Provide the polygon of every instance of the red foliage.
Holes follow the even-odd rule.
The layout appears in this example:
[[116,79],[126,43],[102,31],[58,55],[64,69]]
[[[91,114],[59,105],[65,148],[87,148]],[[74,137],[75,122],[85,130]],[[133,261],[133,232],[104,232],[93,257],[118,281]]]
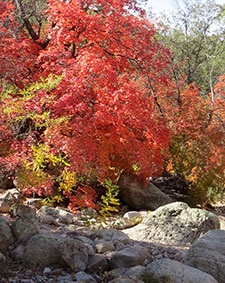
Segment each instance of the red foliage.
[[67,194],[67,198],[69,199],[70,203],[68,207],[69,208],[74,212],[76,212],[78,208],[84,208],[89,207],[97,210],[99,209],[99,205],[96,203],[97,199],[97,194],[95,190],[89,186],[85,186],[83,187],[78,187],[76,191],[75,195]]
[[22,30],[20,24],[15,21],[14,16],[14,5],[9,2],[2,2],[1,0],[0,5],[0,69],[1,71],[0,76],[0,80],[5,79],[9,82],[18,84],[19,87],[24,86],[24,84],[32,82],[31,78],[35,69],[35,63],[38,53],[39,49],[38,44],[32,42],[27,33]]
[[47,48],[41,51],[38,60],[42,75],[46,76],[50,73],[63,74],[63,80],[56,92],[58,99],[55,105],[55,116],[67,115],[71,117],[69,125],[70,135],[62,136],[65,129],[56,129],[49,138],[49,142],[66,152],[70,155],[73,170],[85,170],[89,167],[97,168],[102,176],[107,176],[109,165],[129,171],[134,163],[138,163],[141,169],[140,173],[145,177],[159,173],[162,165],[161,152],[168,144],[169,133],[162,119],[156,119],[153,114],[153,99],[149,93],[149,89],[144,86],[147,79],[151,82],[153,89],[168,83],[169,78],[164,71],[167,66],[166,53],[169,52],[156,41],[154,27],[144,18],[135,16],[129,12],[128,7],[135,7],[133,1],[88,1],[84,3],[80,1],[71,1],[67,3],[51,0],[45,13],[48,19],[49,24],[46,31],[51,39]]
[[[34,113],[33,117],[37,117],[46,111],[50,112],[50,117],[55,119],[65,116],[70,117],[63,127],[56,125],[41,132],[41,142],[49,145],[54,153],[58,152],[69,156],[70,170],[75,172],[82,171],[86,174],[94,172],[100,180],[109,175],[109,167],[115,167],[120,170],[133,173],[132,165],[136,163],[140,167],[139,176],[143,178],[160,173],[162,168],[162,151],[167,148],[169,141],[169,133],[164,118],[155,116],[156,93],[170,82],[170,76],[165,71],[167,67],[167,56],[168,50],[162,47],[157,41],[154,27],[142,16],[143,12],[137,8],[134,1],[126,0],[104,0],[86,1],[72,0],[67,3],[57,0],[49,0],[46,12],[47,23],[40,37],[36,39],[28,35],[15,20],[13,14],[14,6],[8,2],[0,2],[0,58],[1,78],[20,87],[29,82],[34,84],[41,76],[46,77],[50,74],[63,75],[63,79],[58,87],[53,90],[56,102],[48,104],[48,91],[36,91],[35,96],[30,100],[20,100],[21,93],[14,91],[9,101],[1,100],[1,109],[11,103],[21,108],[21,113],[16,112],[9,115],[1,113],[0,129],[3,133],[0,137],[1,144],[9,147],[6,156],[0,155],[3,159],[19,165],[21,160],[30,158],[30,146],[37,141],[34,127],[20,138],[13,131],[16,119],[29,113]],[[95,207],[95,196],[90,187],[80,187],[75,195],[67,196],[74,205]],[[46,185],[39,188],[33,188],[36,192],[40,192]],[[139,17],[129,10],[135,10]],[[33,185],[27,185],[28,192]],[[38,122],[33,118],[33,126]],[[87,197],[81,198],[81,193]]]

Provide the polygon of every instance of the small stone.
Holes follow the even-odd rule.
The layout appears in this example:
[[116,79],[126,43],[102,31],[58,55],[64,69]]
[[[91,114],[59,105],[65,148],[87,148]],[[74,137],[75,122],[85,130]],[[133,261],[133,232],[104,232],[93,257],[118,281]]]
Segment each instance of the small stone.
[[57,281],[54,282],[61,283],[69,283],[74,282],[71,276],[71,275],[68,274],[64,276],[59,276]]
[[50,274],[51,273],[51,269],[47,267],[45,267],[43,271],[43,274],[47,275],[45,274]]
[[62,270],[63,269],[60,268],[52,270],[50,274],[54,276],[55,275],[61,275],[62,274]]
[[75,274],[75,279],[78,281],[85,283],[95,283],[96,281],[92,276],[82,271]]
[[97,253],[101,254],[108,251],[114,251],[115,249],[115,248],[114,244],[110,241],[99,241],[95,246],[95,247],[97,251]]

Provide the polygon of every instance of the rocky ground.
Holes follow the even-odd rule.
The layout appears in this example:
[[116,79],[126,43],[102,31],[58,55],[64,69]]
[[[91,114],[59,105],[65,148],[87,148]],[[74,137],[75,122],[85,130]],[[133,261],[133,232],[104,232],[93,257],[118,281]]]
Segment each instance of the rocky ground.
[[[225,256],[221,247],[225,246],[225,231],[221,230],[221,221],[218,216],[205,210],[191,208],[184,202],[174,202],[161,206],[153,212],[144,210],[138,211],[128,211],[125,206],[116,217],[108,219],[107,223],[101,222],[95,210],[87,209],[76,215],[71,214],[67,209],[42,206],[39,200],[29,200],[25,205],[18,202],[15,206],[15,191],[11,190],[1,198],[0,207],[2,214],[0,221],[0,262],[1,282],[19,283],[46,282],[57,282],[61,283],[78,282],[92,283],[99,282],[108,282],[113,283],[117,282],[132,283],[171,282],[180,283],[192,282],[197,283],[202,282],[225,282],[224,264]],[[14,201],[14,207],[9,214],[8,208],[12,207],[9,202]],[[205,262],[200,256],[204,254]],[[203,251],[201,240],[204,244]],[[210,255],[211,261],[207,262]]]
[[201,282],[208,283],[225,283],[225,226],[224,207],[222,203],[216,208],[211,207],[209,211],[196,208],[191,208],[184,202],[177,201],[181,196],[181,191],[175,188],[183,185],[175,185],[168,178],[166,186],[170,186],[172,193],[168,196],[165,188],[160,190],[152,184],[145,188],[125,176],[120,185],[123,201],[132,204],[134,209],[130,209],[125,205],[121,207],[119,213],[105,221],[93,209],[86,209],[75,215],[64,208],[43,206],[39,199],[27,199],[24,203],[16,189],[7,190],[0,194],[0,282],[20,283],[49,282],[68,283],[72,282],[97,283],[121,283],[172,283],[197,283]]

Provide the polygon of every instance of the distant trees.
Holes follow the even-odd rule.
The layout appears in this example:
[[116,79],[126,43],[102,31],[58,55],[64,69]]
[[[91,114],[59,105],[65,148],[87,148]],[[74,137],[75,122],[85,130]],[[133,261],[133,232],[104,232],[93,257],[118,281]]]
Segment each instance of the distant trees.
[[216,4],[214,0],[202,1],[187,1],[183,1],[183,6],[174,13],[171,18],[164,22],[166,27],[160,34],[161,39],[164,44],[171,49],[170,63],[174,78],[177,83],[177,88],[180,88],[178,81],[185,73],[184,84],[190,84],[194,82],[199,86],[201,95],[206,97],[210,91],[211,95],[211,99],[214,100],[215,96],[214,87],[218,80],[218,77],[224,73],[225,55],[225,26],[224,7]]

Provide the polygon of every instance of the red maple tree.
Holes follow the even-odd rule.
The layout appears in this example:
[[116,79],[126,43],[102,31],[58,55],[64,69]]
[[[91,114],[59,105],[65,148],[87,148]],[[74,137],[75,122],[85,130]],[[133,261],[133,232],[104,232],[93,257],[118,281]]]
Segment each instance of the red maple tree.
[[[169,51],[158,43],[154,26],[143,16],[143,11],[138,8],[134,1],[123,0],[111,1],[84,1],[73,0],[64,2],[55,0],[50,0],[44,13],[47,20],[42,31],[38,34],[27,18],[23,17],[25,32],[13,16],[15,10],[12,4],[5,2],[0,3],[1,18],[3,23],[0,27],[1,31],[1,46],[0,61],[2,72],[1,77],[8,83],[14,83],[20,88],[28,83],[34,86],[42,77],[47,78],[51,73],[62,77],[60,84],[47,90],[31,88],[32,97],[20,99],[25,94],[16,88],[11,93],[10,99],[1,101],[1,109],[5,109],[11,105],[12,109],[16,109],[15,105],[19,105],[21,112],[11,110],[10,115],[5,113],[1,115],[2,127],[7,127],[7,137],[11,137],[10,150],[7,159],[11,158],[17,152],[21,159],[30,158],[32,144],[40,142],[48,146],[52,152],[66,156],[70,164],[70,170],[76,172],[94,172],[98,178],[103,179],[111,174],[110,167],[134,173],[133,165],[139,168],[139,177],[144,178],[161,173],[162,166],[162,153],[169,143],[169,133],[164,118],[155,113],[155,109],[159,107],[157,95],[158,90],[170,82],[170,76],[166,72],[168,63],[166,58]],[[28,123],[29,132],[22,132],[23,136],[22,140],[13,132],[16,121],[21,120],[22,116],[24,125]],[[43,124],[47,112],[51,120],[67,117],[64,124],[51,123],[51,127],[37,125]],[[17,1],[17,9],[21,9],[21,1]],[[55,98],[49,98],[53,94]],[[12,123],[6,123],[11,119]]]

